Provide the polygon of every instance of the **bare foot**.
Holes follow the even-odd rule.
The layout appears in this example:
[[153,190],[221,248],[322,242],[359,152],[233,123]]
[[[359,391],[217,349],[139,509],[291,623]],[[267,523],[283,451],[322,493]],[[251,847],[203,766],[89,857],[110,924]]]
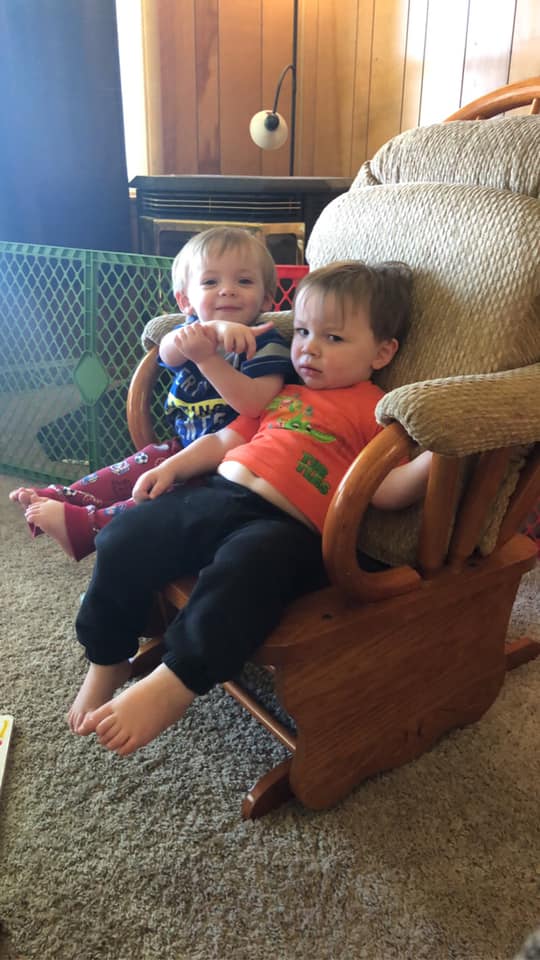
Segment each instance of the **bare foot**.
[[165,664],[160,664],[152,673],[87,715],[78,732],[85,735],[94,731],[102,746],[122,756],[127,756],[150,742],[167,728],[182,717],[195,696]]
[[35,498],[25,510],[25,518],[27,522],[39,528],[57,541],[62,548],[70,557],[74,557],[74,552],[68,536],[65,518],[64,503],[35,495]]
[[27,488],[22,487],[12,490],[9,494],[9,499],[13,502],[18,502],[21,506],[26,507],[39,498],[34,488]]
[[107,666],[91,663],[82,685],[67,715],[68,723],[72,732],[82,735],[92,732],[92,729],[85,730],[81,729],[86,716],[109,701],[115,692],[129,677],[131,669],[131,664],[127,660],[117,664]]

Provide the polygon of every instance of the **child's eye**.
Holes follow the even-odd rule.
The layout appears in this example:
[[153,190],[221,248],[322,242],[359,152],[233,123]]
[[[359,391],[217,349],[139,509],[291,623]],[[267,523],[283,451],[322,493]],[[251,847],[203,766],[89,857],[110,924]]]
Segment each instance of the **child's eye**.
[[238,282],[242,285],[252,285],[254,281],[250,278],[241,278]]
[[215,286],[217,282],[215,279],[211,278],[207,278],[201,281],[201,286],[206,287],[210,287]]
[[343,342],[343,338],[341,336],[333,334],[329,334],[328,337],[329,341],[334,343]]
[[294,334],[295,336],[304,337],[308,335],[308,330],[305,328],[296,327],[295,329],[294,327]]

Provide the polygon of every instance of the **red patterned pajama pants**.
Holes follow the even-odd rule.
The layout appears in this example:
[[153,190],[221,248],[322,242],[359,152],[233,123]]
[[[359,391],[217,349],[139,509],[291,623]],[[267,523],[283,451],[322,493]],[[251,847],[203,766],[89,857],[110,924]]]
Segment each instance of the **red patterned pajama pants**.
[[[94,551],[94,541],[96,534],[118,514],[131,508],[136,503],[130,495],[136,480],[144,473],[181,450],[181,443],[175,438],[159,444],[151,444],[121,461],[86,476],[69,486],[53,484],[36,490],[37,495],[64,503],[66,528],[75,559],[79,560]],[[35,525],[29,524],[33,537],[43,532]]]

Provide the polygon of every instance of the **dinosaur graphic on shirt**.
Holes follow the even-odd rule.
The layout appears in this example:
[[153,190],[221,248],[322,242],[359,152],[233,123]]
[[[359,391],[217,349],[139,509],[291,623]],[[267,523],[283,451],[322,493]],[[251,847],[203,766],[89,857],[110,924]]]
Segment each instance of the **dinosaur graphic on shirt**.
[[276,420],[276,425],[282,428],[305,434],[322,443],[330,443],[336,440],[335,436],[319,430],[313,426],[310,419],[313,415],[313,409],[311,405],[306,406],[296,397],[284,395],[277,395],[266,408],[270,411],[280,411],[284,408],[290,416],[281,416]]

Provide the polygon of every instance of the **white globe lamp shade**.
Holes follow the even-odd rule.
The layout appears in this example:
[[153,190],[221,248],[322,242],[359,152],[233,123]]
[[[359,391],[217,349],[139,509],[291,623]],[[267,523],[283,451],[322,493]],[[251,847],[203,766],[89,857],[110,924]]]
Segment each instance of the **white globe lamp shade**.
[[255,114],[250,121],[249,130],[251,138],[257,146],[264,150],[274,150],[279,148],[286,142],[288,135],[288,127],[284,118],[281,114],[267,110],[262,110]]

